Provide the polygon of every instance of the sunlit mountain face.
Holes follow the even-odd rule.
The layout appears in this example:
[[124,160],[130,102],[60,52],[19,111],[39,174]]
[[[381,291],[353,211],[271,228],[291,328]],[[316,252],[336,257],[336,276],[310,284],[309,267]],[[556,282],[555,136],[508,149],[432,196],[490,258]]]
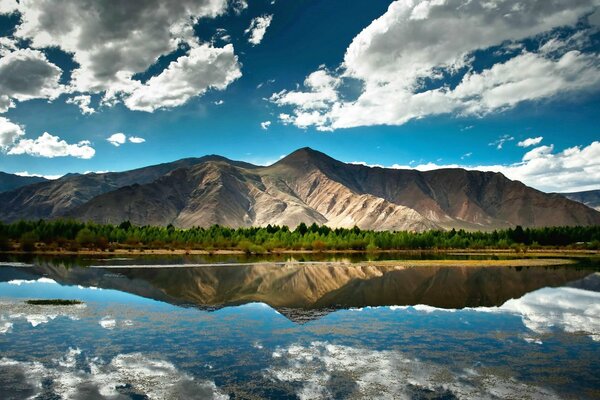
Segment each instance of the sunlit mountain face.
[[[174,258],[148,264],[148,260],[40,260],[6,261],[0,269],[0,383],[9,398],[40,397],[83,398],[99,395],[108,398],[208,398],[223,399],[248,396],[259,398],[352,398],[429,396],[435,398],[500,398],[526,396],[532,398],[592,398],[600,383],[593,372],[598,365],[597,350],[600,337],[600,283],[595,262],[586,261],[555,267],[486,267],[483,259],[480,267],[369,267],[332,260],[305,264],[296,263],[229,265],[186,264]],[[27,304],[28,299],[77,299],[82,303],[74,305]]]
[[186,0],[177,3],[160,0],[115,5],[113,1],[30,1],[2,0],[0,7],[0,144],[3,172],[54,178],[70,173],[122,171],[211,153],[266,166],[295,150],[309,145],[341,161],[367,165],[424,170],[453,167],[499,172],[544,192],[577,192],[598,189],[598,110],[600,81],[598,3],[594,0],[525,1],[503,0],[482,2],[447,0],[442,2],[376,0],[372,1],[316,0],[295,4],[277,0]]

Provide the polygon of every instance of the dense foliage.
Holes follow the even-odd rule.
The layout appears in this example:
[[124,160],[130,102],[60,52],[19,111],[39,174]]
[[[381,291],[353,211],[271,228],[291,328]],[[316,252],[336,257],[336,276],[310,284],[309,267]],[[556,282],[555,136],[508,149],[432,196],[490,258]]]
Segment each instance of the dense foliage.
[[239,249],[247,252],[258,253],[280,249],[333,250],[369,250],[384,249],[389,250],[422,249],[508,248],[518,246],[538,247],[543,246],[575,246],[596,249],[600,248],[600,226],[584,227],[553,227],[529,229],[517,228],[490,232],[468,231],[463,230],[412,232],[366,231],[355,227],[351,229],[334,229],[324,226],[301,224],[292,231],[286,226],[255,227],[234,229],[216,225],[209,228],[178,229],[170,225],[166,227],[154,226],[134,226],[128,221],[115,225],[104,225],[67,220],[40,221],[22,221],[11,224],[0,223],[0,250],[9,250],[18,245],[21,250],[32,251],[37,247],[58,250],[62,249],[75,251],[81,248],[106,250],[115,248],[192,249]]

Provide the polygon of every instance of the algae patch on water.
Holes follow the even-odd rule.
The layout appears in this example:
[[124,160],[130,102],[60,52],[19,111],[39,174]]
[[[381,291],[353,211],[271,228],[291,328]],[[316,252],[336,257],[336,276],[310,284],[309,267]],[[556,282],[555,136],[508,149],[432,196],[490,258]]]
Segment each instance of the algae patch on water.
[[32,300],[27,300],[26,303],[30,305],[52,305],[61,306],[76,305],[83,304],[83,302],[78,300],[60,299],[30,299]]

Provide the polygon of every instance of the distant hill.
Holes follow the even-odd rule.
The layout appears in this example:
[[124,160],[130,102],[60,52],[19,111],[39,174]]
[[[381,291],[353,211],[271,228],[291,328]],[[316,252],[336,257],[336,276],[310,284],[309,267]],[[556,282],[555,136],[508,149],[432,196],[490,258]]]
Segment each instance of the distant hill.
[[584,204],[600,212],[600,190],[591,190],[589,191],[578,192],[566,193],[560,193],[564,196],[570,199]]
[[556,225],[600,225],[600,212],[555,194],[546,194],[497,173],[449,169],[425,171],[374,168],[343,163],[310,148],[302,148],[270,166],[260,167],[216,156],[188,159],[117,173],[77,175],[31,185],[0,195],[0,219],[4,221],[45,218],[68,217],[105,223],[119,223],[125,219],[140,225],[174,225],[180,227],[205,226],[216,224],[234,227],[274,224],[296,227],[300,222],[324,224],[334,227],[351,227],[356,225],[363,229],[387,230],[468,229],[488,230],[519,225],[533,227]]
[[0,192],[4,192],[13,190],[30,184],[47,181],[48,180],[42,177],[37,177],[23,176],[1,172],[0,173]]

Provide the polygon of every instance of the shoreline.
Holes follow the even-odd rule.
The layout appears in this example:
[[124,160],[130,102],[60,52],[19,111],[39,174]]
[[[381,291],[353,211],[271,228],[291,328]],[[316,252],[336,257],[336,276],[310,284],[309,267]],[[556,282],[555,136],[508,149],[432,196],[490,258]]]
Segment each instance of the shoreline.
[[9,251],[0,251],[0,255],[8,255],[75,256],[79,255],[86,256],[116,256],[175,255],[207,255],[211,256],[228,255],[266,256],[289,255],[323,255],[332,254],[352,255],[403,254],[442,254],[456,256],[519,256],[526,257],[549,256],[555,255],[580,257],[591,256],[600,256],[600,250],[570,249],[537,249],[517,252],[513,249],[409,249],[400,250],[390,249],[365,251],[367,250],[303,250],[279,249],[264,253],[248,253],[244,251],[235,249],[210,250],[190,249],[116,249],[112,251],[90,250],[69,251],[65,250],[38,250],[30,252],[13,250]]

